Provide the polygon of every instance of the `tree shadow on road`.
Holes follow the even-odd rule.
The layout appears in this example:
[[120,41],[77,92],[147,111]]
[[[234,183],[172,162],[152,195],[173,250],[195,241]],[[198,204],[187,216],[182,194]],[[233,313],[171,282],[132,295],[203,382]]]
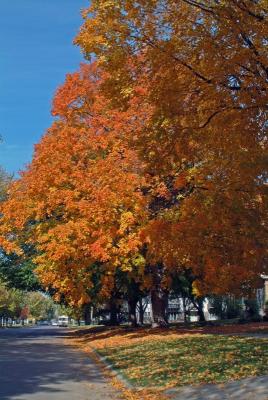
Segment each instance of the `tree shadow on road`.
[[[50,399],[52,394],[61,393],[60,399],[69,398],[65,396],[71,393],[72,390],[82,382],[91,383],[106,383],[100,370],[92,362],[88,357],[67,345],[62,343],[61,339],[71,334],[67,331],[56,331],[47,329],[39,332],[27,330],[14,333],[5,332],[0,335],[0,400],[10,400],[16,398],[27,400],[29,395],[40,394],[35,398]],[[80,398],[78,395],[75,400]]]

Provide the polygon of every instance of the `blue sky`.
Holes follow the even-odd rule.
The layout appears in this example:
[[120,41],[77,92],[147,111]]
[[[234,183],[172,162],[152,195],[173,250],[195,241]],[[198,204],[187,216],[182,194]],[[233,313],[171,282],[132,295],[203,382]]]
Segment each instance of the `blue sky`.
[[83,59],[79,49],[71,43],[82,22],[80,10],[90,5],[88,0],[0,0],[1,5],[0,14],[0,133],[4,141],[0,146],[0,164],[9,172],[14,173],[23,168],[31,159],[34,144],[38,142],[43,133],[50,124],[52,119],[50,115],[51,101],[55,88],[64,81],[66,73],[76,70]]

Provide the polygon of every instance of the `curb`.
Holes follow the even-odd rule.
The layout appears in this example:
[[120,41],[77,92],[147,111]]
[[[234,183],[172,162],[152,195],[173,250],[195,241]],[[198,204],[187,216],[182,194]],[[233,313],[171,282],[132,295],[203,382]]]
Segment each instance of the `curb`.
[[127,389],[133,389],[137,390],[142,389],[132,384],[120,373],[109,363],[105,357],[100,354],[99,353],[98,351],[91,347],[92,351],[99,359],[112,374],[112,375],[120,380],[124,385]]

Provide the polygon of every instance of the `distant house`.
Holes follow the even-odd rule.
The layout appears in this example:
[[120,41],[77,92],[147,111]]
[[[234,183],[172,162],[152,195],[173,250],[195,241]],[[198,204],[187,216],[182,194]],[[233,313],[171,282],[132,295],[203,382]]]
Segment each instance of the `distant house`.
[[261,275],[262,280],[263,278],[264,283],[263,288],[257,290],[257,300],[260,307],[262,317],[263,316],[264,316],[266,312],[265,310],[268,308],[268,275]]
[[[193,304],[187,299],[186,305],[182,298],[178,297],[177,298],[171,297],[168,302],[167,314],[169,322],[183,322],[185,319],[185,314],[188,321],[193,322],[198,321],[199,319],[197,311]],[[256,298],[259,308],[260,312],[260,316],[264,317],[265,313],[265,308],[267,311],[268,305],[268,275],[261,275],[262,280],[263,279],[264,283],[263,287],[256,290]],[[211,303],[207,297],[203,304],[203,309],[206,321],[218,320],[217,316],[213,312],[213,307]],[[144,314],[144,322],[149,324],[152,320],[152,307],[150,297],[143,300],[144,304],[147,304]],[[137,311],[137,320],[139,323],[139,314]]]
[[[192,303],[188,302],[185,310],[185,305],[183,299],[179,297],[175,298],[170,298],[168,302],[167,315],[170,323],[175,322],[183,322],[185,318],[185,313],[186,311],[187,319],[191,322],[198,321],[199,317],[196,309]],[[203,308],[206,320],[216,320],[217,318],[213,313],[212,307],[208,299],[205,299]],[[144,322],[149,324],[152,320],[152,307],[151,302],[149,297],[143,300],[147,305],[144,314]],[[139,315],[137,312],[137,320],[139,323]]]

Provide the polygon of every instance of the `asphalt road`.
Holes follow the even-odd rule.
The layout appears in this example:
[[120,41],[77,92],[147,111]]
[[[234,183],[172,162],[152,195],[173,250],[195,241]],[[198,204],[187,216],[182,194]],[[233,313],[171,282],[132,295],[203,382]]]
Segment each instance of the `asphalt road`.
[[0,400],[114,400],[121,398],[114,388],[106,381],[98,367],[83,353],[69,346],[63,339],[68,336],[68,332],[65,328],[51,327],[38,327],[34,328],[8,329],[0,329]]

